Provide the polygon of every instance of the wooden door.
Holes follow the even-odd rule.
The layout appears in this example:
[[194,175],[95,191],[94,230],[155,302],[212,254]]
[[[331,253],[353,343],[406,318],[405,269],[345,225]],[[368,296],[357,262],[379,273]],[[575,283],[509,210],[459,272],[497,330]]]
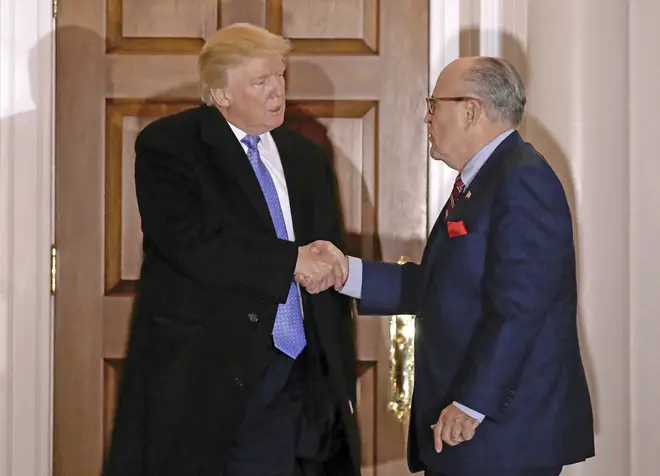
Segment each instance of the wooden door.
[[[136,281],[139,277],[141,236],[133,183],[133,142],[139,130],[152,119],[197,105],[199,94],[196,75],[196,56],[206,35],[238,20],[263,25],[292,39],[294,48],[288,71],[289,123],[332,151],[338,178],[350,254],[396,261],[402,255],[419,260],[426,232],[426,130],[423,119],[428,80],[428,1],[424,0],[71,0],[61,4],[58,21],[56,67],[56,238],[59,251],[58,290],[56,297],[55,354],[54,460],[55,476],[98,476],[111,425]],[[405,453],[406,429],[388,410],[388,321],[382,318],[357,316],[359,387],[358,415],[362,438],[364,475],[390,476],[406,474]]]

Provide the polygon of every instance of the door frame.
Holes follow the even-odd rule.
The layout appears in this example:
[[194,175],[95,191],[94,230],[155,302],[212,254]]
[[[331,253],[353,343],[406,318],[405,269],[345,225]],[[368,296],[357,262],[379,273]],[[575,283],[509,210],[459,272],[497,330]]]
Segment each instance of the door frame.
[[[437,0],[429,2],[429,96],[432,92],[438,76],[443,68],[448,64],[460,56],[460,32],[462,27],[461,18],[462,14],[460,0]],[[433,159],[428,155],[427,234],[430,232],[452,190],[457,173],[442,162]],[[464,4],[463,10],[467,9]]]
[[52,13],[52,0],[1,0],[0,5],[0,90],[0,476],[51,475],[53,315],[50,276],[50,259],[54,219],[53,195],[54,159],[54,39],[55,23]]

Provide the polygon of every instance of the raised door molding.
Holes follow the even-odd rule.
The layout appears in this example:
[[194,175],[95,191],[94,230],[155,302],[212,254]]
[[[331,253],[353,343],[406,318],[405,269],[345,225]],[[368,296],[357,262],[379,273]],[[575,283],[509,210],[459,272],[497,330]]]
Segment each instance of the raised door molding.
[[0,476],[46,476],[51,474],[51,387],[52,321],[49,266],[52,237],[53,121],[54,78],[53,57],[53,39],[54,25],[51,0],[1,0],[0,5]]

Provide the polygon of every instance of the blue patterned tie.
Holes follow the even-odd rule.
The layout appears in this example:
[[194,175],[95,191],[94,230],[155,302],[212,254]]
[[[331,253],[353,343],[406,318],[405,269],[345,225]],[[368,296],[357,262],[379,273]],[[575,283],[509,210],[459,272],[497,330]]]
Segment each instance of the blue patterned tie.
[[[275,346],[284,353],[294,359],[299,355],[306,345],[306,341],[303,323],[303,319],[296,282],[292,280],[287,299],[285,303],[279,305],[272,333]],[[241,140],[248,148],[248,158],[251,165],[261,186],[275,229],[278,238],[288,241],[288,235],[276,188],[272,178],[261,158],[258,149],[260,138],[256,136],[246,136]]]

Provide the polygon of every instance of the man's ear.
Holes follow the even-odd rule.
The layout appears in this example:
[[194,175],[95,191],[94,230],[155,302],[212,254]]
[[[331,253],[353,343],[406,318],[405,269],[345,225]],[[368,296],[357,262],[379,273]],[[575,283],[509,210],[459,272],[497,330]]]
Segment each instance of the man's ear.
[[479,119],[482,112],[482,109],[479,104],[475,102],[470,100],[471,101],[467,101],[465,111],[465,127],[466,129],[473,125],[477,123]]
[[213,100],[218,107],[225,108],[229,107],[231,102],[230,97],[227,91],[223,89],[216,88],[210,90],[210,94]]

